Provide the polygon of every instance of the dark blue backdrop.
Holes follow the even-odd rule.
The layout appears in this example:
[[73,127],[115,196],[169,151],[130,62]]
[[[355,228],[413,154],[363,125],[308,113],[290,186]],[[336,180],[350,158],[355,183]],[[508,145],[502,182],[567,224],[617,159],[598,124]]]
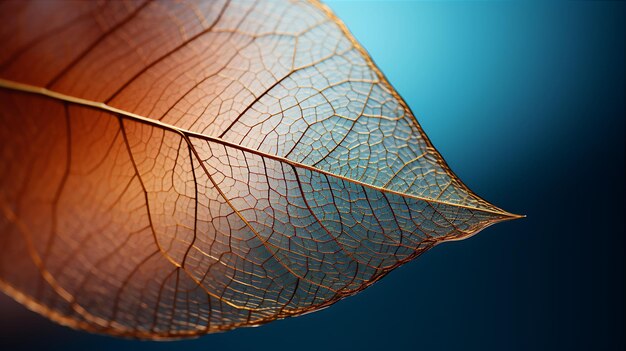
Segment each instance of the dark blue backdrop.
[[624,25],[626,17],[626,3],[569,2],[561,3],[436,3],[330,2],[331,6],[343,19],[413,109],[430,138],[458,175],[478,194],[509,211],[527,214],[527,219],[495,225],[469,240],[442,245],[394,272],[369,289],[320,312],[255,328],[173,343],[138,342],[91,335],[56,326],[4,297],[0,300],[0,349],[131,350],[283,350],[371,349],[392,348],[431,350],[624,349],[624,192],[625,48]]

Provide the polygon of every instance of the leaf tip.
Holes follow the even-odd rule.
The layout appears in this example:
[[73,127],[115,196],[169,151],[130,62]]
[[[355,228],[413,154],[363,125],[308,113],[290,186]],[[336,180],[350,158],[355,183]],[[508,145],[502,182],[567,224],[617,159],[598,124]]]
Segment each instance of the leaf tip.
[[512,213],[505,211],[504,210],[502,214],[503,216],[503,217],[501,221],[515,220],[525,218],[528,216],[523,214],[518,214]]

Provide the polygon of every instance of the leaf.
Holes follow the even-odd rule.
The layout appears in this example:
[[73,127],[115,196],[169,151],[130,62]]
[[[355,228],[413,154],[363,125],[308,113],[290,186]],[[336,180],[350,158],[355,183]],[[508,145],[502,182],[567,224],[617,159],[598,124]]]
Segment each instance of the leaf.
[[369,286],[395,268],[441,242],[465,238],[498,221],[517,218],[477,197],[454,176],[418,125],[412,113],[340,21],[320,3],[260,2],[40,2],[1,2],[0,101],[0,209],[0,289],[28,307],[60,323],[88,331],[143,338],[176,338],[249,326],[320,309]]

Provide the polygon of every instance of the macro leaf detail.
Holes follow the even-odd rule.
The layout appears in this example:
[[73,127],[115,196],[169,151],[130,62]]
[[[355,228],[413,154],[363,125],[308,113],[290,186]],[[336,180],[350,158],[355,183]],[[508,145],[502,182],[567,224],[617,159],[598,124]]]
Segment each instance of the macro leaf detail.
[[170,338],[190,336],[254,325],[319,309],[366,288],[392,270],[442,241],[463,239],[496,222],[518,217],[487,203],[468,189],[451,171],[424,134],[410,110],[344,26],[324,5],[316,2],[261,1],[150,2],[0,2],[0,165],[0,290],[59,323],[89,331],[143,338]]

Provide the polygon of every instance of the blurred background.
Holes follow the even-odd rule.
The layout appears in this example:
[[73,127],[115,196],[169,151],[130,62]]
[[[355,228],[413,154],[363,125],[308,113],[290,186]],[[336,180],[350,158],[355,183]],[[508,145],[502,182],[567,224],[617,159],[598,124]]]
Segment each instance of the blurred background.
[[149,342],[118,339],[74,331],[48,321],[1,294],[0,299],[0,350],[331,350],[413,349],[418,350],[623,350],[625,346],[624,261],[624,170],[626,98],[626,2],[398,2],[326,1],[368,51],[417,116],[427,134],[455,172],[475,193],[509,211],[528,215],[525,219],[496,225],[467,240],[443,244],[393,272],[372,287],[323,311],[262,326],[178,342]]

